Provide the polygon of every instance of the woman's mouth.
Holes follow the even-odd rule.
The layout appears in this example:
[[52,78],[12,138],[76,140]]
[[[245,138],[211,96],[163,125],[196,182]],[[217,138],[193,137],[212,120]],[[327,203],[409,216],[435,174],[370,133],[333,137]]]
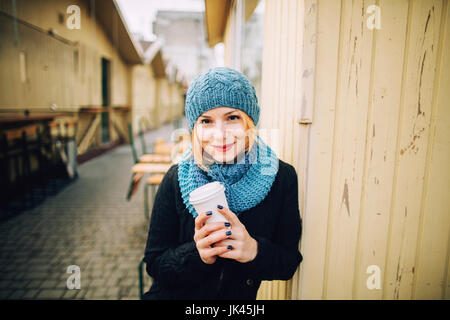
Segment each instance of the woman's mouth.
[[228,144],[220,146],[212,146],[218,151],[225,152],[229,150],[234,144],[235,143],[231,143],[229,144]]

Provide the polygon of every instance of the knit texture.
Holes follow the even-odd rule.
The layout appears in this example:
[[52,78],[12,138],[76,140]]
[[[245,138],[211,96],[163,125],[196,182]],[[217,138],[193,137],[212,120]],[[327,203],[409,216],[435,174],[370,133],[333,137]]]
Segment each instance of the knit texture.
[[194,218],[198,215],[195,209],[189,202],[189,196],[192,191],[205,184],[215,181],[221,182],[225,187],[225,193],[230,211],[232,211],[237,215],[256,206],[266,197],[269,192],[277,174],[279,166],[279,161],[274,151],[258,136],[256,136],[255,142],[249,152],[246,152],[240,163],[230,164],[215,163],[210,166],[208,171],[206,172],[196,165],[191,153],[192,147],[184,153],[181,161],[178,165],[178,180],[183,201],[187,208]]
[[196,77],[189,88],[186,96],[185,109],[186,117],[189,123],[189,128],[192,133],[195,122],[200,115],[206,111],[218,107],[230,107],[242,110],[251,118],[256,126],[259,120],[260,110],[256,93],[254,88],[243,74],[230,68],[222,67],[216,67]]

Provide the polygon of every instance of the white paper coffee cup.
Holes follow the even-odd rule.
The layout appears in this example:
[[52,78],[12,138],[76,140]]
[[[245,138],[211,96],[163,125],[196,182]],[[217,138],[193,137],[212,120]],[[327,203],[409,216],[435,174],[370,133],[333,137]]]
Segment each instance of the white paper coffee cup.
[[215,222],[229,222],[217,211],[217,205],[221,205],[228,208],[228,205],[225,193],[225,188],[220,182],[216,181],[204,185],[196,189],[190,193],[189,201],[194,207],[198,215],[211,210],[212,214],[211,218],[207,219],[206,223]]

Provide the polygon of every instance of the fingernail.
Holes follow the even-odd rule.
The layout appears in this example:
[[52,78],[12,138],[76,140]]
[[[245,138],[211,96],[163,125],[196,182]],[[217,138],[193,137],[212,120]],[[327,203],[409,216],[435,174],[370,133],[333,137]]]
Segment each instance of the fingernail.
[[230,250],[234,248],[230,245],[228,245],[227,248],[228,249]]
[[233,233],[231,231],[227,231],[226,234],[228,236],[229,236]]
[[220,209],[223,209],[223,206],[220,205],[216,206]]
[[230,227],[232,225],[228,222],[226,222],[223,224],[227,227]]
[[211,216],[212,215],[212,211],[208,211],[206,214],[207,216]]

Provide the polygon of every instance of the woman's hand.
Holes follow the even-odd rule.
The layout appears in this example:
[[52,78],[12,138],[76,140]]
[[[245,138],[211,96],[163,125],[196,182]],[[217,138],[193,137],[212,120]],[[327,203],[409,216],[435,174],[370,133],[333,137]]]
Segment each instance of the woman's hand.
[[210,216],[207,211],[197,216],[195,220],[195,229],[194,240],[196,244],[197,249],[201,258],[204,263],[209,264],[213,264],[216,260],[218,256],[230,250],[225,246],[216,247],[214,244],[230,237],[229,231],[227,225],[223,222],[217,222],[205,224],[205,223]]
[[215,248],[228,248],[224,253],[218,255],[223,258],[233,259],[239,262],[244,263],[254,260],[258,251],[258,244],[256,240],[250,236],[245,227],[234,213],[230,209],[218,207],[218,211],[229,221],[231,234],[228,238],[215,244]]

